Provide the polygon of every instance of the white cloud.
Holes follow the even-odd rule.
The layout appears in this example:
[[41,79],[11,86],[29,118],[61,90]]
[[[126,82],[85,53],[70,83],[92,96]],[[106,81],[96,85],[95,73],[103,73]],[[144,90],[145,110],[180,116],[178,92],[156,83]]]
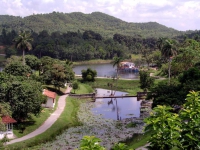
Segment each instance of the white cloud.
[[50,3],[54,2],[54,0],[40,0],[45,3]]

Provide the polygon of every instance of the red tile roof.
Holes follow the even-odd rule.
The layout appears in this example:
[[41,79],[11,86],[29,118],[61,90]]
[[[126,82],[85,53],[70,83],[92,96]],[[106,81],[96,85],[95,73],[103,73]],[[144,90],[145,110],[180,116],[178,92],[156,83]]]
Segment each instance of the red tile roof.
[[14,119],[8,116],[3,116],[2,118],[2,122],[6,124],[9,123],[14,123],[18,122]]
[[49,91],[45,89],[44,88],[43,93],[44,95],[51,98],[55,99],[56,97],[56,93],[54,92]]

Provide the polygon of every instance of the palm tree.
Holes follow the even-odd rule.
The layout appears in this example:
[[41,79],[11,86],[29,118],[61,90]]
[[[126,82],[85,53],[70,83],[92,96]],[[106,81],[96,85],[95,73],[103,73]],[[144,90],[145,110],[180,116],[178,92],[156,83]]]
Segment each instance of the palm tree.
[[[121,57],[114,57],[112,63],[114,68],[116,65],[117,67],[116,71],[117,69],[116,79],[116,88],[117,86],[117,81],[119,77],[118,76],[120,65],[123,60],[123,58]],[[114,94],[115,96],[115,91]]]
[[170,84],[171,68],[171,62],[173,57],[177,55],[177,50],[174,44],[175,44],[175,41],[174,41],[167,39],[166,39],[164,44],[161,50],[161,53],[163,57],[167,62],[168,60],[168,77],[169,79],[168,84]]
[[166,38],[160,37],[157,42],[156,44],[157,44],[158,49],[162,51],[162,49],[165,43]]
[[34,41],[33,40],[31,37],[31,36],[30,32],[22,31],[19,33],[19,36],[13,40],[16,42],[15,45],[16,48],[22,50],[23,52],[23,65],[25,65],[25,50],[30,50],[32,49],[32,45],[31,45],[30,41]]
[[117,67],[116,71],[117,69],[117,73],[116,77],[118,80],[118,74],[121,62],[123,61],[123,58],[121,57],[114,57],[112,63],[114,68],[116,65]]

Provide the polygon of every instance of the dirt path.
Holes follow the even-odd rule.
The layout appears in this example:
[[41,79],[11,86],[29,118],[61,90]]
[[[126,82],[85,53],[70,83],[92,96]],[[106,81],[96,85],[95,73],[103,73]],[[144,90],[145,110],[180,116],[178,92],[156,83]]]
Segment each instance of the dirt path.
[[[60,97],[58,101],[58,104],[57,108],[50,116],[39,128],[32,132],[27,135],[23,136],[23,137],[12,140],[9,142],[7,142],[7,145],[26,140],[36,136],[44,132],[54,124],[56,120],[57,120],[63,111],[65,107],[66,103],[66,98],[68,95],[69,94],[61,96]],[[65,93],[69,93],[71,89],[69,86],[66,91],[65,92]]]

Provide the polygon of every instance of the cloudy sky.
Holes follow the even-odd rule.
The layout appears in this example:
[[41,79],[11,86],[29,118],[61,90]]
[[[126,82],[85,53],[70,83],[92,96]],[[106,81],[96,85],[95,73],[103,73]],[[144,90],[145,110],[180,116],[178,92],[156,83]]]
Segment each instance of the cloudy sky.
[[41,13],[49,13],[53,11],[60,12],[70,13],[71,12],[78,12],[89,13],[99,11],[121,19],[128,22],[148,22],[150,21],[159,23],[175,29],[184,31],[187,30],[200,30],[200,0],[0,0],[1,9],[0,10],[0,15],[8,15],[21,16],[23,17],[29,15]]

